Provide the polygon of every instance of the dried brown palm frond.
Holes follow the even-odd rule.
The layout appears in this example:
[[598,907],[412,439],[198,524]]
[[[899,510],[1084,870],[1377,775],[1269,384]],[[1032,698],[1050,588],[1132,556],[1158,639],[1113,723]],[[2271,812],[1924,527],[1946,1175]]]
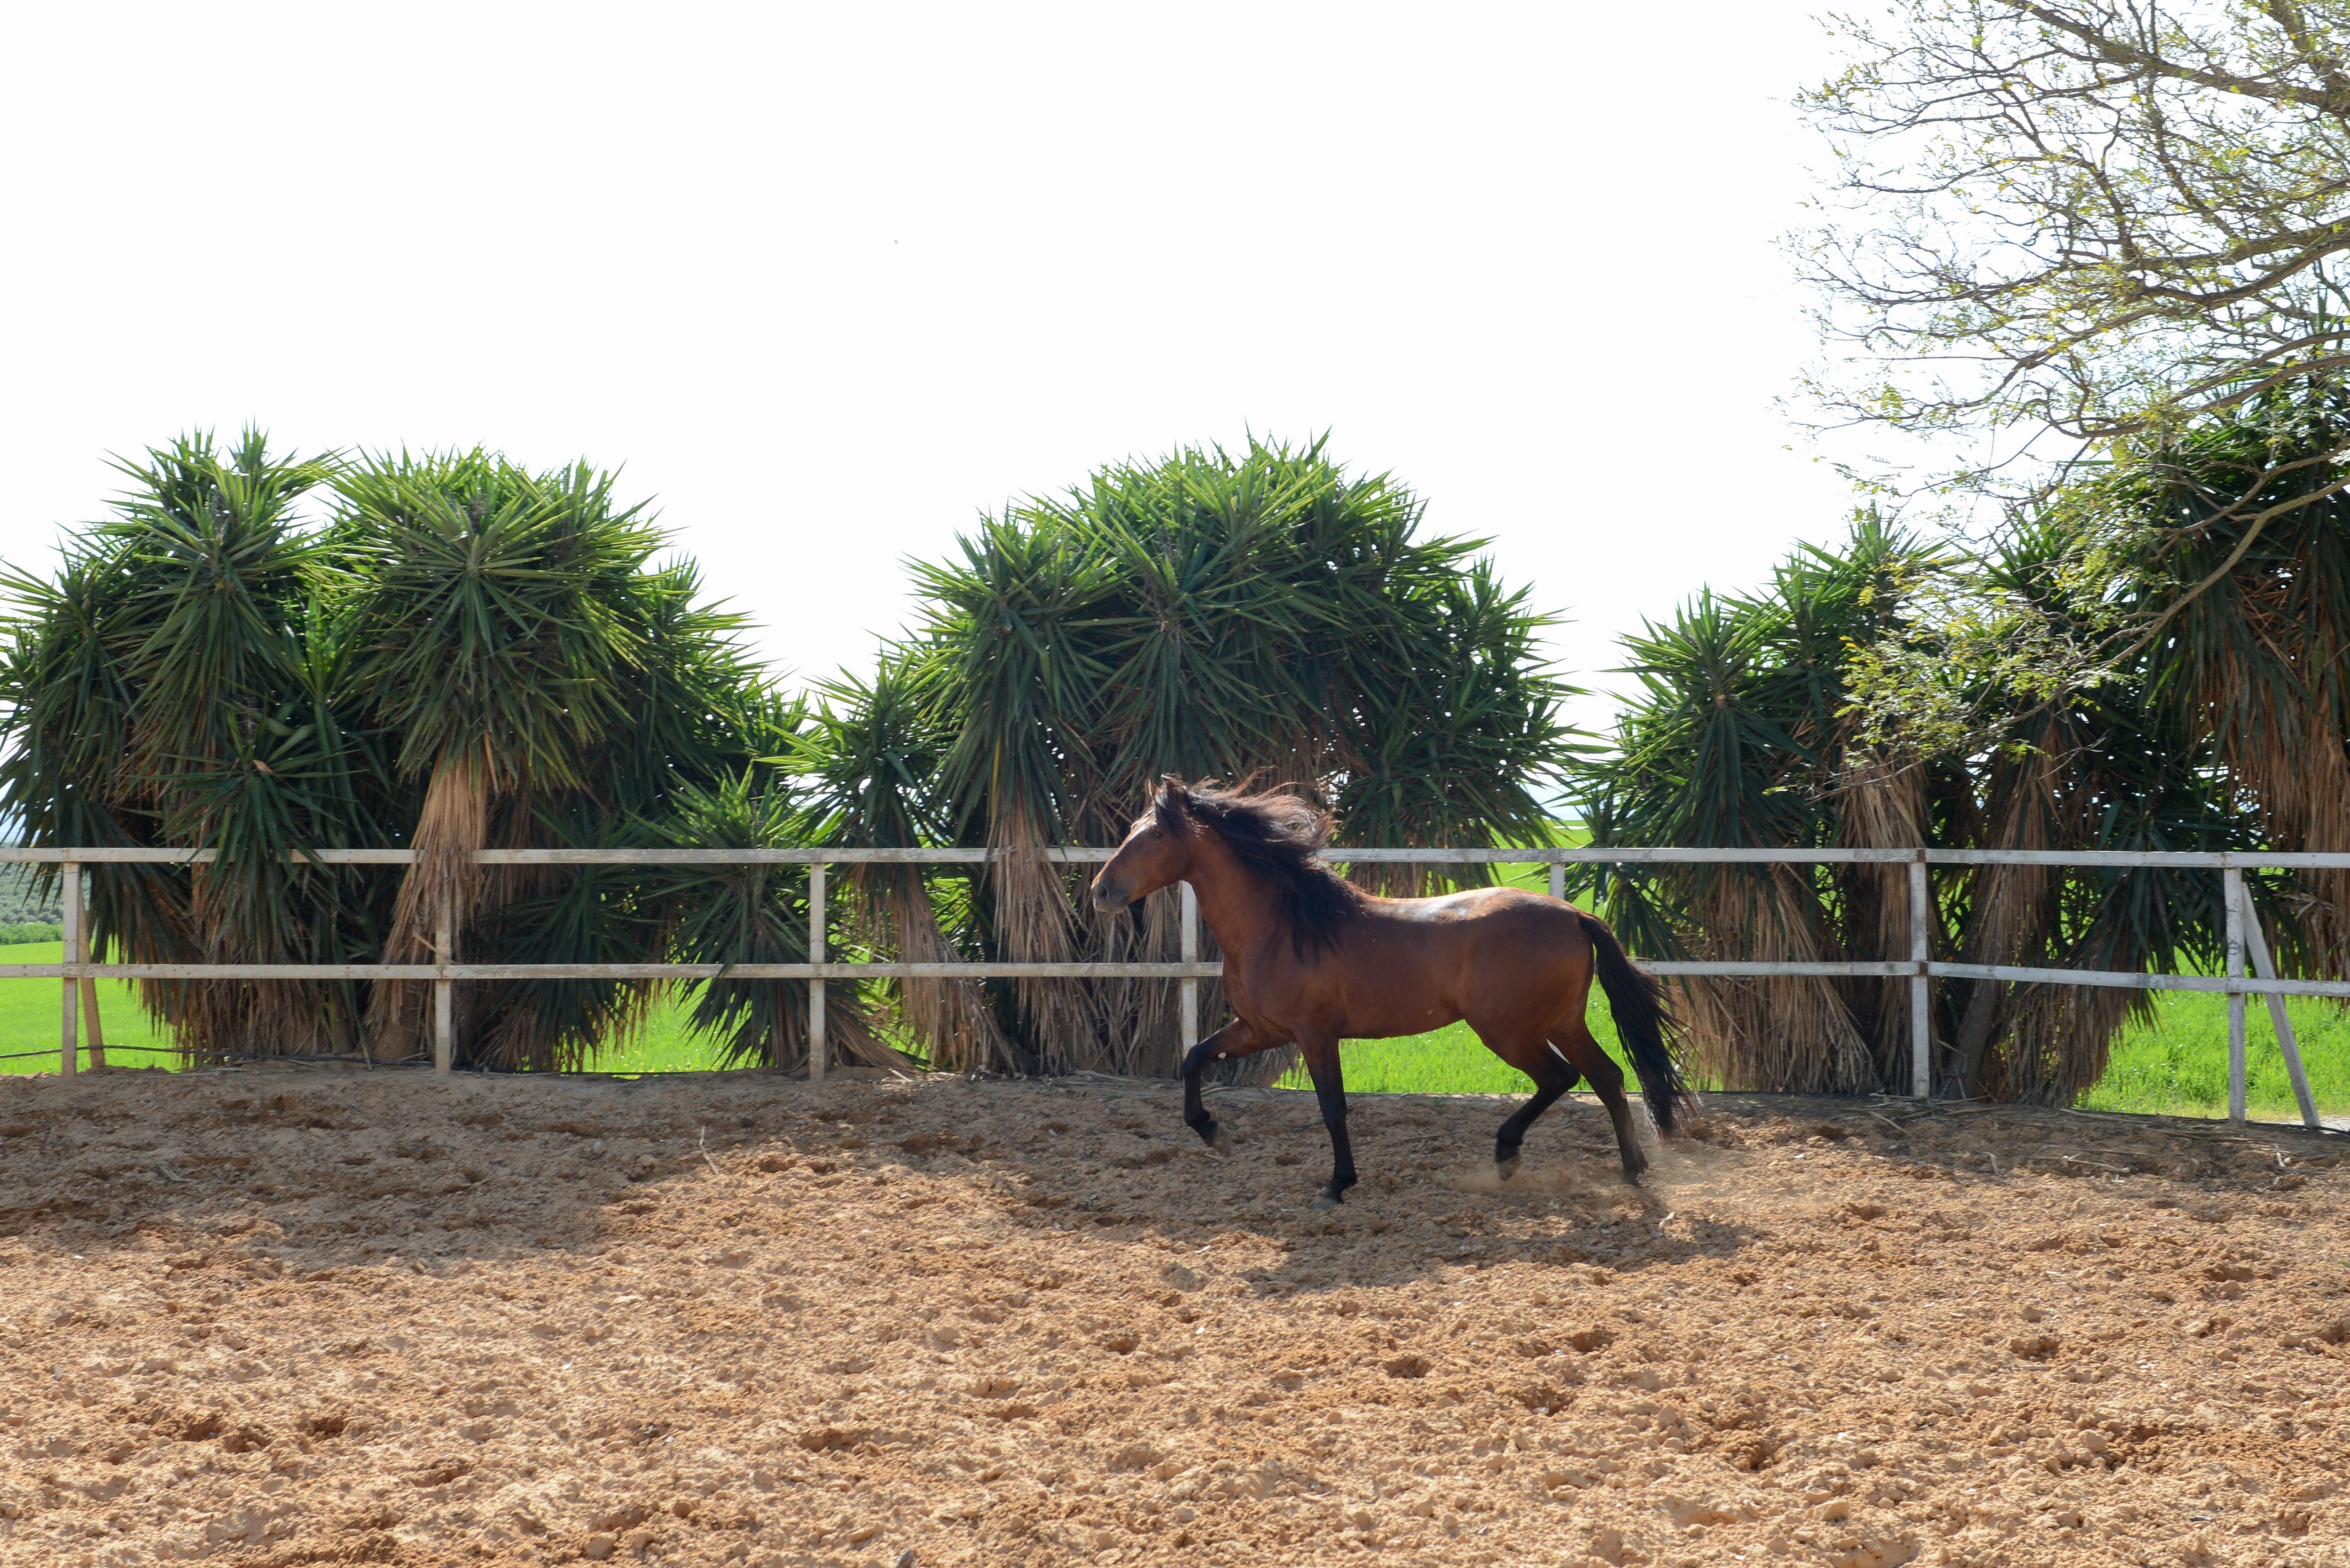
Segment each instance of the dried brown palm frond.
[[1997,1050],[1973,1080],[1974,1093],[1985,1098],[2061,1106],[2073,1104],[2102,1077],[2107,1065],[2109,1043],[2131,1020],[2150,1020],[2153,1009],[2146,993],[2109,988],[2041,985],[2027,988],[2012,1007]]
[[[2329,649],[2349,647],[2350,628],[2319,625],[2276,639],[2253,630],[2247,646],[2230,646],[2197,670],[2196,701],[2213,719],[2223,766],[2259,809],[2271,841],[2313,851],[2350,851],[2350,755],[2345,755],[2344,719],[2331,702],[2314,701],[2300,668]],[[2314,869],[2296,872],[2292,898],[2297,913],[2282,961],[2294,971],[2337,979],[2350,973],[2350,871]]]
[[[396,894],[384,961],[407,964],[435,961],[445,940],[449,961],[462,961],[464,931],[475,915],[484,877],[474,855],[487,846],[490,801],[487,774],[470,751],[452,757],[432,774],[411,842],[416,855]],[[427,982],[388,982],[375,987],[368,1022],[369,1034],[385,1055],[397,1059],[421,1054],[431,1038],[432,986]]]
[[[1077,917],[1065,872],[1045,857],[1049,840],[1027,812],[1014,807],[997,815],[991,837],[998,852],[990,864],[984,888],[992,897],[994,934],[1003,957],[1010,962],[1069,962],[1080,960]],[[1085,988],[1053,981],[1015,980],[1011,986],[1020,1013],[1025,1021],[1041,1070],[1049,1074],[1096,1067],[1109,1054],[1096,1010],[1089,1003]]]
[[[2036,964],[2045,956],[2052,934],[2053,898],[2059,871],[2042,865],[1994,864],[1970,868],[1961,962],[1981,965]],[[1990,847],[2038,850],[2054,847],[2062,836],[2064,760],[2043,747],[2010,752],[2004,766],[1995,768],[1980,842]],[[1988,1080],[1984,1070],[1995,1043],[2014,1016],[2013,987],[1992,980],[1959,982],[1965,989],[1950,1048],[1950,1074],[1956,1084],[1968,1089]]]
[[[2350,850],[2350,498],[2342,493],[2342,463],[2309,460],[2338,447],[2350,425],[2350,392],[2324,387],[2272,397],[2237,418],[2213,421],[2114,482],[2097,499],[2142,511],[2149,540],[2147,606],[2163,610],[2173,583],[2218,579],[2176,609],[2169,636],[2151,651],[2148,680],[2190,708],[2230,780],[2258,812],[2266,841],[2313,851]],[[2350,974],[2350,871],[2300,871],[2288,896],[2295,911],[2279,961],[2298,972],[2334,977]],[[2252,522],[2274,506],[2282,514]]]
[[[1584,810],[1595,844],[1804,848],[1838,844],[1908,847],[1922,842],[1923,793],[1917,780],[1877,757],[1846,758],[1848,726],[1835,671],[1850,642],[1870,638],[1897,601],[1887,586],[1912,546],[1871,518],[1859,524],[1843,553],[1807,547],[1778,570],[1769,591],[1737,598],[1707,594],[1626,643],[1643,691],[1620,722],[1616,751],[1589,768]],[[1793,962],[1886,955],[1880,943],[1898,931],[1897,956],[1908,955],[1906,867],[1735,867],[1660,869],[1609,878],[1604,901],[1620,935],[1648,955]],[[1882,982],[1771,976],[1685,982],[1692,1053],[1707,1075],[1730,1086],[1839,1092],[1880,1088],[1907,1075],[1907,1013]]]
[[[1830,1094],[1864,1093],[1879,1086],[1869,1044],[1857,1031],[1836,981],[1815,977],[1682,978],[1676,982],[1686,1008],[1691,1059],[1700,1075],[1722,1084],[1780,1092]],[[1811,963],[1841,957],[1824,926],[1818,897],[1804,867],[1731,867],[1713,873],[1690,902],[1695,930],[1688,950],[1699,960]]]
[[[1126,1075],[1171,1076],[1180,1065],[1176,984],[1168,981],[1115,979],[1088,982],[1083,989],[1104,1045],[1102,1069]],[[1110,962],[1173,962],[1180,955],[1180,892],[1171,888],[1154,894],[1127,910],[1107,915],[1093,909],[1088,898],[1080,901],[1088,952]]]
[[[1921,764],[1893,761],[1877,750],[1849,747],[1842,756],[1843,775],[1829,804],[1835,818],[1835,841],[1840,846],[1877,849],[1919,848],[1929,845],[1930,830],[1926,773]],[[1910,869],[1907,864],[1884,862],[1838,867],[1833,880],[1843,907],[1843,943],[1851,955],[1908,958],[1911,949]],[[1891,1087],[1908,1087],[1912,1071],[1909,1013],[1910,982],[1903,978],[1846,981],[1841,987],[1859,1036],[1870,1044],[1877,1083]]]
[[[932,1069],[966,1073],[989,1071],[1019,1072],[1025,1066],[994,1015],[982,981],[908,979],[899,984],[899,1022],[925,1048]],[[856,879],[862,937],[905,962],[931,963],[963,961],[941,928],[930,891],[917,867],[868,864],[858,866]]]

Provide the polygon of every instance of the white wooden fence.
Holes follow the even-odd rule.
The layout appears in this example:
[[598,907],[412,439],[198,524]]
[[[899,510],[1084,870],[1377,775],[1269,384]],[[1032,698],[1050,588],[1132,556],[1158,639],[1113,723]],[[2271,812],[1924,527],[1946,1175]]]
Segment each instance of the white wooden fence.
[[[1930,981],[1942,978],[2220,992],[2229,999],[2230,1120],[2246,1116],[2246,997],[2265,996],[2303,1123],[2321,1126],[2283,1000],[2287,995],[2350,998],[2350,981],[2280,980],[2244,893],[2245,869],[2350,869],[2350,853],[1968,850],[1918,848],[1738,849],[1697,847],[1473,848],[1333,848],[1325,857],[1337,863],[1548,864],[1550,893],[1563,898],[1568,865],[1748,864],[1905,864],[1908,868],[1910,953],[1904,959],[1836,961],[1648,961],[1642,966],[1657,975],[1877,977],[1909,979],[1912,1094],[1931,1095]],[[432,982],[435,995],[435,1072],[450,1072],[453,1045],[452,982],[464,980],[656,979],[803,981],[810,984],[810,1075],[821,1079],[827,1068],[825,985],[829,979],[1155,978],[1179,981],[1181,1039],[1187,1048],[1199,1039],[1198,981],[1220,975],[1220,965],[1200,962],[1197,904],[1188,885],[1181,888],[1180,961],[1173,963],[827,962],[825,953],[827,867],[837,864],[983,864],[1007,852],[983,848],[598,849],[481,850],[479,865],[805,866],[809,867],[809,962],[780,964],[530,964],[449,962],[452,920],[443,918],[436,933],[436,961],[429,964],[96,964],[81,961],[81,867],[103,864],[204,864],[216,857],[211,850],[94,848],[0,848],[0,861],[63,866],[63,962],[53,965],[0,965],[0,976],[63,979],[61,1072],[76,1072],[79,982],[91,979],[399,980]],[[1930,961],[1929,867],[2002,864],[2059,867],[2202,869],[2220,875],[2225,919],[2226,973],[2214,977]],[[317,864],[407,866],[415,852],[402,849],[318,850]],[[1042,852],[1054,864],[1101,864],[1116,852],[1107,848],[1054,848]]]

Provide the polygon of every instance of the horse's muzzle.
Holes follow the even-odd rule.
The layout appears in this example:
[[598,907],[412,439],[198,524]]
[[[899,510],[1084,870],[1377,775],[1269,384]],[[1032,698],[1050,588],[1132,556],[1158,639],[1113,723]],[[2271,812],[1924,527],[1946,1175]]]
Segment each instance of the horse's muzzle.
[[1120,886],[1098,878],[1092,884],[1091,896],[1095,908],[1102,913],[1115,913],[1126,908],[1132,900],[1130,895]]

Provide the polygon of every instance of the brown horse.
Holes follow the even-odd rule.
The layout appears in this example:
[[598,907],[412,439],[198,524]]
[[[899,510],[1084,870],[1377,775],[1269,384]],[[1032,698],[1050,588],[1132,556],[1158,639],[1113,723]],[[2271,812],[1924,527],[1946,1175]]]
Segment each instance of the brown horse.
[[1390,899],[1365,895],[1315,860],[1327,840],[1329,818],[1296,797],[1191,786],[1170,776],[1091,886],[1096,907],[1110,912],[1176,882],[1190,882],[1222,952],[1222,983],[1236,1018],[1192,1049],[1183,1062],[1185,1119],[1213,1148],[1222,1135],[1201,1104],[1203,1065],[1295,1043],[1302,1050],[1333,1145],[1334,1175],[1315,1207],[1335,1205],[1357,1179],[1348,1141],[1339,1041],[1417,1034],[1464,1018],[1489,1049],[1534,1081],[1536,1093],[1500,1127],[1494,1153],[1503,1179],[1513,1174],[1526,1128],[1581,1077],[1589,1081],[1611,1116],[1627,1183],[1647,1168],[1618,1068],[1590,1034],[1584,1013],[1596,972],[1659,1129],[1670,1135],[1679,1115],[1694,1106],[1664,1038],[1674,1026],[1656,980],[1635,967],[1604,922],[1559,900],[1512,888],[1482,888],[1434,898]]

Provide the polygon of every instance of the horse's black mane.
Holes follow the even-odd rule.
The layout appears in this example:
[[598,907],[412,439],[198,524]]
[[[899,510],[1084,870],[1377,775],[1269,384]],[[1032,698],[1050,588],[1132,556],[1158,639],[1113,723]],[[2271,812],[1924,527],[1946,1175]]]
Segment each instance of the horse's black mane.
[[1314,857],[1329,841],[1330,815],[1297,795],[1271,792],[1252,794],[1184,783],[1170,777],[1163,783],[1151,802],[1157,826],[1173,836],[1184,833],[1187,820],[1217,834],[1246,869],[1270,882],[1276,893],[1280,916],[1290,929],[1294,950],[1301,960],[1329,943],[1361,909],[1364,896]]

